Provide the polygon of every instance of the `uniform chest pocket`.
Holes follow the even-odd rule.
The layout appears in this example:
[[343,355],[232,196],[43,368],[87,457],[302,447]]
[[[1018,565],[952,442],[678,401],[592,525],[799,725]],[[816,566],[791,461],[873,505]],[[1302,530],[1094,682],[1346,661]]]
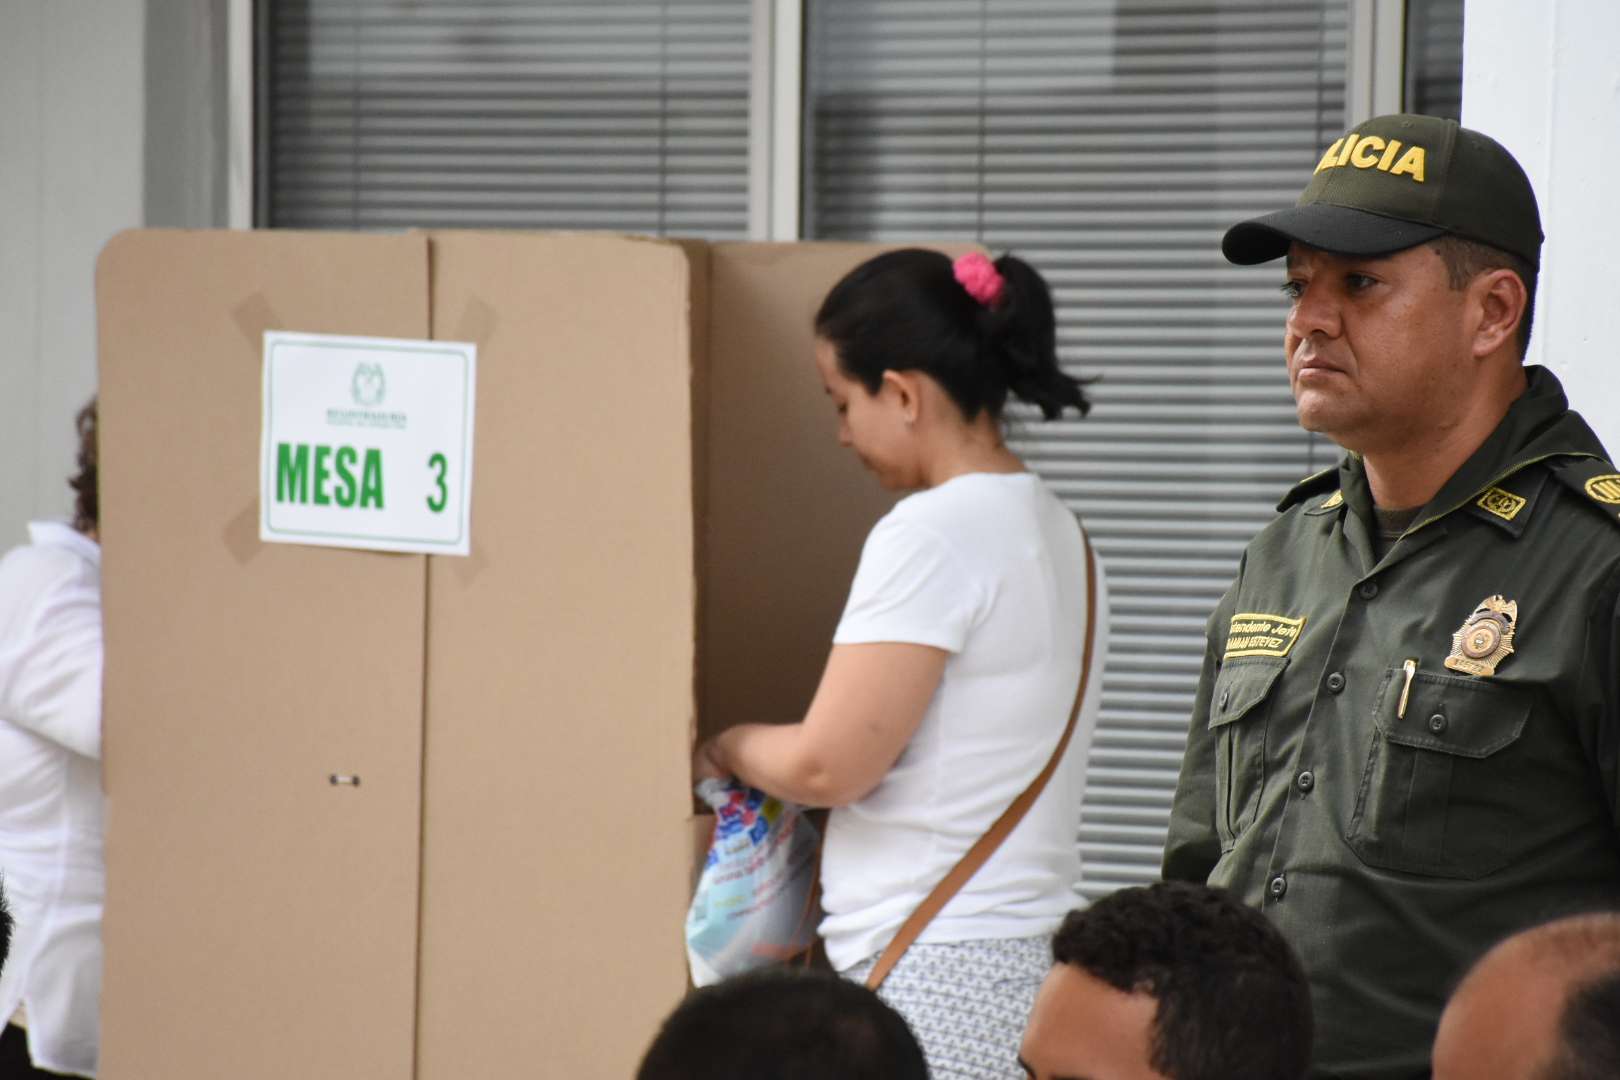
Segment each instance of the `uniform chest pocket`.
[[1216,740],[1216,824],[1223,850],[1229,850],[1243,831],[1253,824],[1258,814],[1265,773],[1265,748],[1271,690],[1287,663],[1287,658],[1245,657],[1226,660],[1215,681],[1210,706],[1209,728]]
[[[1529,691],[1480,679],[1418,673],[1407,691],[1405,672],[1391,668],[1386,674],[1375,702],[1373,735],[1346,841],[1368,865],[1437,877],[1475,879],[1499,869],[1513,857],[1506,841],[1514,832],[1503,792],[1513,790],[1517,745],[1532,712],[1533,695]],[[1403,715],[1400,708],[1403,689],[1407,698]]]

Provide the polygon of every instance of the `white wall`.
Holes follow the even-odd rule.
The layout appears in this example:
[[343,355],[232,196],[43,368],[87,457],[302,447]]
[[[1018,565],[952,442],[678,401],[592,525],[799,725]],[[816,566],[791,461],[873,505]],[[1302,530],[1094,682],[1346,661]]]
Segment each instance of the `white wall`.
[[93,284],[95,257],[107,239],[121,229],[141,225],[208,225],[224,223],[224,13],[215,0],[0,0],[0,552],[25,538],[28,519],[69,515],[73,501],[65,480],[74,468],[73,416],[95,390],[96,336]]
[[1526,169],[1537,192],[1546,237],[1529,361],[1546,365],[1561,377],[1572,403],[1588,420],[1613,455],[1620,454],[1620,302],[1615,299],[1610,266],[1620,247],[1620,207],[1615,200],[1615,178],[1620,176],[1620,67],[1615,51],[1620,39],[1620,3],[1611,0],[1468,0],[1465,9],[1463,124],[1494,136],[1512,151]]
[[0,305],[0,549],[24,538],[24,524],[30,517],[68,514],[72,497],[64,482],[74,465],[73,413],[92,395],[95,383],[94,259],[102,244],[116,230],[141,222],[144,121],[144,4],[82,0],[0,0]]

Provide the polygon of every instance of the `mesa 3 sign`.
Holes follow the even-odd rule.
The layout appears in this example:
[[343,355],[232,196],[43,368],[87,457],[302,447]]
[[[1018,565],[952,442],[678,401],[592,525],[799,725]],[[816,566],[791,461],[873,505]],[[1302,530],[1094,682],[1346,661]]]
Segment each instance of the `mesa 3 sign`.
[[271,332],[265,333],[260,466],[260,537],[262,541],[466,556],[469,552],[476,357],[474,344]]

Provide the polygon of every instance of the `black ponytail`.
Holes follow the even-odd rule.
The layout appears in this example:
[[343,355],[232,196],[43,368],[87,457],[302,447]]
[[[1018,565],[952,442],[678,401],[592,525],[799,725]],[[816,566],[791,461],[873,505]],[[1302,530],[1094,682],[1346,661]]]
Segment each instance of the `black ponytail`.
[[1066,407],[1075,408],[1084,417],[1091,407],[1082,389],[1083,382],[1062,372],[1057,358],[1055,314],[1051,293],[1043,277],[1025,261],[1007,253],[993,263],[1005,282],[1002,303],[986,311],[988,352],[1001,364],[1011,394],[1038,408],[1046,420],[1057,419]]
[[1055,316],[1050,292],[1042,276],[1023,260],[1005,254],[993,264],[1004,280],[1000,299],[992,307],[979,302],[957,281],[950,258],[936,251],[911,248],[884,253],[856,267],[831,289],[815,318],[815,334],[833,345],[844,373],[876,394],[886,370],[920,370],[936,380],[970,421],[984,411],[999,421],[1009,393],[1038,408],[1046,419],[1055,419],[1069,406],[1085,415],[1090,409],[1081,380],[1063,373],[1057,361]]

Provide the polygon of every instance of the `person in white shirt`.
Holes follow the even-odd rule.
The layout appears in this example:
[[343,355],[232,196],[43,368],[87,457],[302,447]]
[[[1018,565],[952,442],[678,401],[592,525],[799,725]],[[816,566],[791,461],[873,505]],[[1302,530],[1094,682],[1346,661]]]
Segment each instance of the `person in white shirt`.
[[0,557],[0,872],[15,925],[9,957],[0,973],[0,1019],[7,1021],[0,1049],[0,1080],[32,1076],[96,1076],[101,962],[100,926],[104,894],[103,803],[100,782],[102,640],[96,473],[96,404],[93,400],[79,415],[79,473],[69,482],[78,497],[73,525],[41,521],[29,525],[31,542]]
[[[781,799],[831,808],[823,856],[823,939],[832,965],[849,978],[864,979],[906,918],[1054,755],[1076,699],[1086,631],[1086,548],[1080,523],[1004,443],[1003,411],[1009,395],[1035,405],[1047,419],[1090,408],[1080,382],[1058,367],[1051,291],[1023,260],[906,249],[883,254],[856,268],[830,291],[816,318],[816,363],[839,418],[839,440],[890,490],[911,491],[870,532],[818,691],[800,723],[739,725],[698,746],[693,767],[698,777],[732,775]],[[1076,840],[1085,766],[1098,707],[1107,608],[1098,595],[1092,674],[1074,733],[1058,768],[1026,817],[906,950],[879,991],[917,1033],[936,1079],[1023,1077],[1016,1056],[1027,1012],[1049,962],[1048,936],[1075,903],[1081,870]]]

